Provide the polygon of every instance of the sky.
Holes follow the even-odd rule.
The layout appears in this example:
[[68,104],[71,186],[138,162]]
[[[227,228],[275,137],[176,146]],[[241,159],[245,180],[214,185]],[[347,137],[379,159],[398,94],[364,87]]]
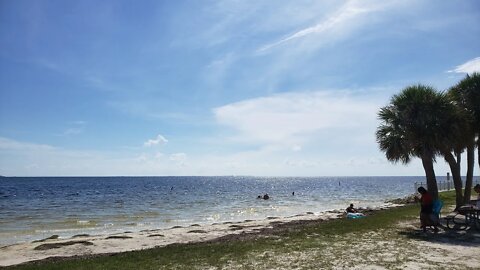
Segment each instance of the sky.
[[[420,160],[415,159],[408,165],[390,163],[375,142],[375,132],[380,123],[377,117],[378,110],[389,103],[390,97],[410,85],[420,83],[430,85],[441,91],[447,90],[471,72],[480,71],[480,2],[475,0],[454,1],[410,0],[314,1],[310,0],[140,1],[122,1],[0,0],[0,176],[229,175],[284,176],[354,176],[425,175]],[[450,170],[442,158],[438,158],[435,167],[437,175],[445,175]]]

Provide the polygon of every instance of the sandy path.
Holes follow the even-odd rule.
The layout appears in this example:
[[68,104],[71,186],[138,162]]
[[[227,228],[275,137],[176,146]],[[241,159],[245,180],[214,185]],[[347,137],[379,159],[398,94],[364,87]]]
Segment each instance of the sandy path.
[[397,224],[393,229],[380,229],[365,233],[350,233],[336,237],[334,241],[326,243],[315,235],[310,236],[314,243],[306,248],[293,248],[294,251],[277,253],[274,249],[250,254],[248,259],[240,262],[233,261],[228,265],[228,269],[346,269],[456,269],[460,270],[473,269],[480,269],[480,230],[471,229],[460,231],[441,228],[437,235],[432,232],[423,233],[419,228],[419,219],[412,219],[411,221]]

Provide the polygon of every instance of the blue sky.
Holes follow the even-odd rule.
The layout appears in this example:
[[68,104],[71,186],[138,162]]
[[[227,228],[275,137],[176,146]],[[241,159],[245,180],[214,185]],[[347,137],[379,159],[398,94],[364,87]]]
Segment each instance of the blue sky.
[[[379,123],[376,114],[391,96],[410,84],[425,83],[444,91],[474,70],[480,71],[480,3],[476,1],[370,1],[55,1],[0,1],[0,175],[42,176],[53,175],[265,175],[318,176],[341,175],[424,175],[420,160],[415,160],[408,166],[389,163],[376,145],[374,133]],[[437,165],[437,175],[445,175],[448,169],[440,158]]]

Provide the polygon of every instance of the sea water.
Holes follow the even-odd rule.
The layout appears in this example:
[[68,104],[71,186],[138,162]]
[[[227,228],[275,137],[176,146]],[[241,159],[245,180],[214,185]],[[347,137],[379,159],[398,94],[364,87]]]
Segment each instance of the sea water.
[[[310,212],[317,213],[328,210],[345,208],[352,202],[357,207],[371,207],[380,205],[386,200],[405,196],[414,192],[413,183],[424,179],[424,177],[242,177],[235,176],[223,177],[193,177],[4,177],[0,178],[0,245],[4,245],[44,238],[56,234],[62,237],[70,237],[77,234],[104,234],[198,224],[209,224],[232,221],[256,220],[274,216],[283,217]],[[267,193],[271,196],[269,200],[257,199],[257,195],[263,195]]]

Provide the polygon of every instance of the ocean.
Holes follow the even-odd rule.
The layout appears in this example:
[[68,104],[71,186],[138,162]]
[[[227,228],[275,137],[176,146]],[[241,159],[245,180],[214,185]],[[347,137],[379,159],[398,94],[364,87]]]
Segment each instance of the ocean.
[[[352,202],[357,207],[372,207],[380,205],[389,199],[403,197],[414,192],[414,182],[424,180],[424,177],[245,177],[241,176],[190,177],[0,177],[0,246],[44,238],[55,234],[61,237],[69,237],[79,234],[105,234],[199,224],[208,224],[263,219],[269,217],[285,217],[308,212],[318,213],[329,210],[346,208]],[[269,200],[257,199],[257,195],[263,195],[267,193],[271,196]]]

